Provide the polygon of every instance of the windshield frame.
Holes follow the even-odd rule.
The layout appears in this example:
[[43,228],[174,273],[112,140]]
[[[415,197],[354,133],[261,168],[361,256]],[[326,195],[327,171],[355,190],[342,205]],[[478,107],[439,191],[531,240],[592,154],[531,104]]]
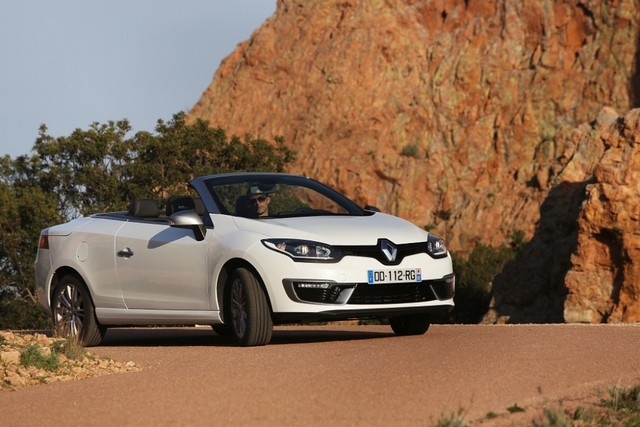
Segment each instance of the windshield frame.
[[311,178],[300,175],[277,173],[267,173],[253,172],[251,173],[237,173],[221,174],[198,177],[191,181],[190,185],[199,193],[209,212],[237,216],[235,212],[231,212],[224,205],[217,194],[216,187],[244,184],[248,185],[263,184],[268,187],[270,185],[275,186],[280,185],[301,187],[318,193],[330,200],[346,211],[342,214],[316,211],[298,212],[290,212],[285,215],[270,216],[265,218],[284,218],[326,215],[335,216],[367,216],[372,214],[359,206],[353,201],[336,190]]

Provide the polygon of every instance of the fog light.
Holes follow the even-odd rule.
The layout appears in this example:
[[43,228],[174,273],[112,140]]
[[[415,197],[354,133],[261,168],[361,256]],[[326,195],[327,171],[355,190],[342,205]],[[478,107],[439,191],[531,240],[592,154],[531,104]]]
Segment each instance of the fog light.
[[297,282],[296,287],[300,288],[315,289],[326,289],[330,288],[331,285],[328,283],[298,283]]

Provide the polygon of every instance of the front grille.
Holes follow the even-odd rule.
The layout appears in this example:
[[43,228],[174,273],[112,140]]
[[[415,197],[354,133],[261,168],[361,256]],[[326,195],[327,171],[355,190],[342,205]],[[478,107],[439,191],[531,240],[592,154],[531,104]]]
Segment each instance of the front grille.
[[449,299],[453,297],[455,284],[452,280],[441,279],[443,280],[432,280],[414,283],[402,283],[371,285],[365,284],[359,284],[356,288],[347,304],[392,304],[418,302]]
[[422,283],[401,283],[373,285],[363,284],[358,285],[347,304],[390,304],[431,301],[436,298],[426,281]]

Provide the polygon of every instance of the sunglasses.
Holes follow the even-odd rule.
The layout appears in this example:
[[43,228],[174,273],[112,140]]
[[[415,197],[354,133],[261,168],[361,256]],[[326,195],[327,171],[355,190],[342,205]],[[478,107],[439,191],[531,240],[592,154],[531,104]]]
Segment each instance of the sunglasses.
[[262,203],[266,201],[267,197],[265,196],[257,196],[259,197],[251,198],[251,202],[254,203]]

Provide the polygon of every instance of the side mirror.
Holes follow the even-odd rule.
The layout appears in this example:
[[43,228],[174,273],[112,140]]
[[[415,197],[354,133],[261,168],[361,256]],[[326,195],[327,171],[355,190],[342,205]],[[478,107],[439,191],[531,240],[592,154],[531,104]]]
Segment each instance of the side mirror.
[[195,238],[198,242],[204,240],[206,233],[206,228],[200,216],[194,210],[187,210],[183,211],[180,211],[173,214],[169,217],[171,227],[174,227],[184,229],[192,229]]
[[365,211],[374,212],[381,212],[380,209],[375,206],[369,205],[365,205],[364,208]]

